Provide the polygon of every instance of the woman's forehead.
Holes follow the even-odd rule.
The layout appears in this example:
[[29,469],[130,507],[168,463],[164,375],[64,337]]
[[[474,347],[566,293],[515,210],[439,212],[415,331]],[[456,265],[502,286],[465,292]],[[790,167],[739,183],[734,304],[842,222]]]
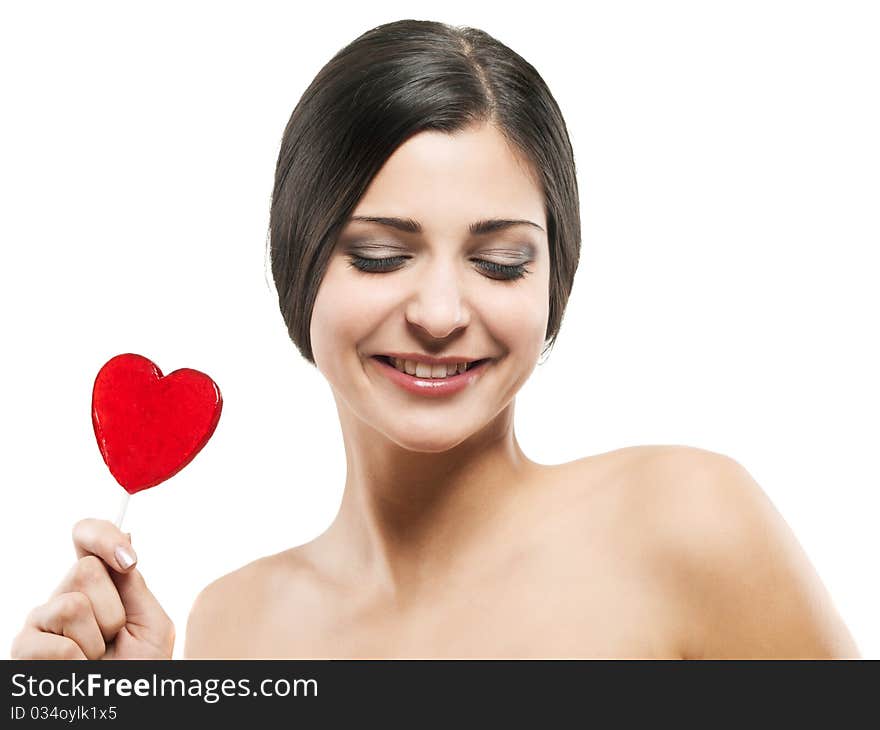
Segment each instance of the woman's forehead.
[[441,226],[490,218],[511,218],[532,220],[544,229],[544,195],[531,166],[493,126],[481,125],[450,134],[433,130],[421,132],[408,140],[393,153],[373,179],[353,212],[353,216],[392,216],[412,219]]

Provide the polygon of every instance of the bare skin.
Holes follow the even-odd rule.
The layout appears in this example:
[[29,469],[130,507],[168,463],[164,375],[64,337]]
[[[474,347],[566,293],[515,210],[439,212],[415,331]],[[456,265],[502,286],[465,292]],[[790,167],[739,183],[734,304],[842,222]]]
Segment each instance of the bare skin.
[[[536,366],[547,328],[551,269],[544,194],[535,169],[489,124],[450,134],[433,131],[416,134],[394,152],[370,184],[341,233],[316,297],[309,331],[317,368],[330,384],[339,415],[347,466],[342,505],[331,526],[311,543],[260,560],[210,585],[195,603],[187,629],[186,656],[321,657],[573,657],[660,657],[744,655],[848,655],[856,651],[790,532],[748,475],[729,458],[694,449],[659,447],[624,449],[552,467],[535,463],[524,455],[513,432],[515,396]],[[371,356],[395,352],[492,360],[477,383],[453,397],[432,399],[407,392],[389,380]],[[504,281],[485,269],[483,263],[527,264],[528,276]],[[473,223],[490,218],[524,222],[481,236],[474,233]],[[391,261],[384,273],[357,270],[350,256]],[[392,217],[420,224],[402,229],[386,223]]]
[[462,554],[444,553],[440,542],[436,547],[443,570],[431,564],[422,577],[394,587],[365,573],[356,561],[346,570],[344,548],[332,527],[313,542],[257,561],[209,585],[197,599],[188,624],[185,653],[187,657],[366,658],[444,657],[483,658],[858,658],[858,650],[821,583],[784,521],[737,463],[719,454],[683,447],[646,446],[623,449],[556,466],[530,465],[514,500]]
[[[727,457],[687,447],[637,446],[554,466],[537,464],[524,455],[514,435],[514,398],[537,364],[547,330],[551,268],[544,195],[534,170],[492,126],[484,125],[454,133],[421,132],[399,147],[374,178],[353,214],[342,230],[314,303],[310,334],[316,365],[331,387],[340,419],[347,469],[341,509],[328,529],[312,542],[254,562],[204,588],[188,617],[185,657],[209,657],[840,657],[857,655],[857,649],[791,531],[744,469]],[[137,571],[114,564],[114,546],[131,544],[111,523],[91,520],[74,532],[79,560],[59,595],[30,615],[12,650],[20,658],[138,656],[171,651],[174,629]],[[460,393],[435,399],[409,392],[388,379],[373,356],[396,352],[466,360],[491,359],[480,377]],[[353,255],[393,263],[383,274],[354,268]],[[528,266],[526,277],[498,278],[498,267]],[[473,225],[490,219],[505,221],[505,227]]]
[[[529,462],[523,480],[509,489],[515,497],[472,540],[458,562],[447,554],[445,571],[435,570],[396,586],[376,577],[346,550],[345,535],[332,527],[312,542],[254,562],[212,583],[200,593],[189,617],[184,655],[189,658],[553,657],[600,658],[858,658],[858,649],[794,536],[759,487],[735,461],[721,455],[685,447],[651,446],[623,449],[552,467]],[[76,523],[73,534],[78,559],[46,603],[33,609],[13,643],[12,659],[74,659],[171,658],[176,630],[134,566],[120,565],[115,546],[120,545],[133,554],[129,538],[108,521],[88,519]]]
[[110,521],[88,518],[79,521],[73,526],[72,537],[77,559],[45,603],[37,606],[26,617],[23,627],[13,640],[9,655],[14,659],[158,659],[171,657],[176,635],[173,623],[148,587],[137,566],[137,557],[128,534],[123,533]]

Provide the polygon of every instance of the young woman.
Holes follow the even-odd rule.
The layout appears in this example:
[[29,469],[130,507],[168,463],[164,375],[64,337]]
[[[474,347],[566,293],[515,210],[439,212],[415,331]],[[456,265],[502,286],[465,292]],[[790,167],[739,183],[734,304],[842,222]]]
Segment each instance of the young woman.
[[[481,31],[410,19],[374,28],[343,49],[322,69],[296,106],[281,141],[271,213],[272,266],[282,312],[294,344],[331,384],[344,438],[347,474],[341,510],[326,531],[311,542],[253,562],[205,587],[191,611],[186,632],[186,657],[615,657],[619,658],[854,657],[858,651],[821,582],[786,524],[743,467],[727,456],[684,446],[636,446],[552,466],[534,462],[521,450],[514,432],[514,398],[558,334],[578,262],[581,226],[574,159],[563,117],[539,73],[516,53]],[[16,657],[171,657],[175,628],[142,579],[128,538],[106,521],[84,519],[73,528],[78,561],[48,603],[33,610],[12,648]]]

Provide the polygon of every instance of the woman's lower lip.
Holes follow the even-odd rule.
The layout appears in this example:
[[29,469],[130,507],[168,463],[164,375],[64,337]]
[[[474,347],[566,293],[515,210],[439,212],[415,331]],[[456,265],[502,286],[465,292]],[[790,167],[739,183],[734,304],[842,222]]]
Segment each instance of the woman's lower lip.
[[480,377],[492,360],[487,359],[459,374],[442,378],[421,378],[399,371],[392,365],[378,357],[374,356],[369,359],[376,363],[383,374],[392,382],[409,392],[428,397],[441,397],[459,392],[471,385]]

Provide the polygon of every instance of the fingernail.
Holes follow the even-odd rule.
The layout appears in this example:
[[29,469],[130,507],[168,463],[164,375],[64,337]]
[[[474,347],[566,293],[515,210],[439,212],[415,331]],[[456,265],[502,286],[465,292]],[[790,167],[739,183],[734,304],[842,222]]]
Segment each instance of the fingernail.
[[121,568],[125,570],[134,565],[137,559],[132,548],[123,546],[117,546],[115,550],[115,556]]

